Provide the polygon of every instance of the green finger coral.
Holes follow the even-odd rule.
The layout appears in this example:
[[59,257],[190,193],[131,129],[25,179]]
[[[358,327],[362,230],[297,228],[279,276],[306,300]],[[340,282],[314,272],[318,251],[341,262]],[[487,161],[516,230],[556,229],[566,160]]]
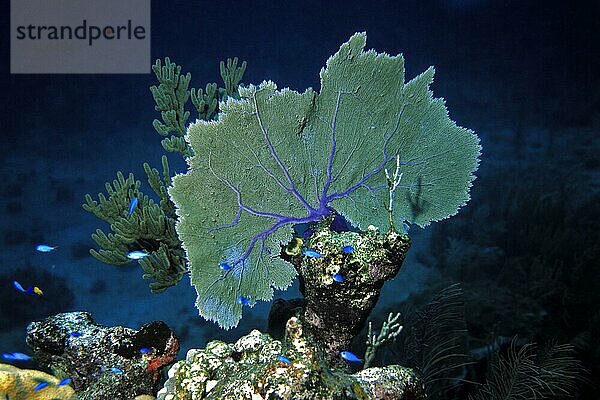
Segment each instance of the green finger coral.
[[166,136],[161,143],[166,151],[179,153],[185,157],[191,156],[194,152],[185,141],[183,137],[186,132],[187,121],[190,116],[190,111],[186,109],[186,103],[190,97],[200,120],[210,120],[215,118],[219,111],[218,102],[229,97],[237,97],[237,89],[245,71],[247,63],[243,61],[239,67],[237,57],[220,63],[220,73],[226,88],[218,88],[216,83],[207,84],[204,91],[200,89],[188,89],[192,74],[181,75],[181,66],[171,62],[167,56],[163,64],[159,58],[152,67],[158,81],[160,85],[149,87],[156,103],[155,109],[161,113],[162,122],[157,119],[153,121],[154,128],[162,136]]
[[[117,172],[117,180],[104,184],[109,198],[100,192],[97,202],[88,194],[83,208],[109,224],[112,232],[107,235],[100,228],[91,237],[100,246],[99,250],[91,249],[90,253],[101,262],[114,265],[120,265],[132,262],[127,256],[130,251],[140,250],[150,254],[137,261],[144,272],[143,278],[153,280],[150,284],[151,291],[155,293],[161,292],[178,283],[187,271],[185,254],[175,229],[176,218],[174,205],[167,193],[167,187],[171,185],[171,178],[167,158],[162,156],[162,175],[148,164],[144,163],[144,169],[148,178],[148,183],[158,198],[158,203],[140,191],[140,182],[134,179],[131,173],[126,179],[121,172]],[[218,101],[224,100],[229,96],[237,96],[237,89],[246,68],[245,60],[238,67],[238,58],[228,59],[220,64],[220,73],[226,88],[219,88],[216,83],[207,83],[205,92],[200,89],[188,89],[191,78],[190,73],[182,74],[180,66],[165,58],[164,63],[158,59],[152,68],[160,85],[150,88],[156,104],[156,110],[160,112],[162,120],[154,119],[153,124],[156,131],[165,138],[161,142],[165,150],[179,153],[185,158],[195,154],[183,137],[186,132],[186,125],[191,113],[187,108],[187,103],[190,98],[198,114],[198,119],[213,120],[219,112]],[[135,198],[137,202],[133,210],[128,211]]]
[[[135,179],[132,173],[126,179],[121,172],[117,172],[117,179],[105,185],[108,197],[100,193],[96,202],[88,193],[83,208],[110,224],[112,232],[107,235],[100,228],[91,236],[100,247],[100,250],[90,250],[91,255],[102,262],[114,265],[120,265],[133,262],[126,256],[130,251],[141,250],[150,254],[138,262],[144,272],[143,278],[154,280],[150,285],[152,292],[160,292],[178,283],[187,270],[185,256],[175,229],[175,221],[174,206],[167,194],[166,188],[170,183],[169,169],[166,157],[163,156],[163,181],[156,169],[151,169],[148,164],[144,164],[149,184],[161,200],[158,204],[152,199],[140,192],[140,182]],[[129,213],[130,203],[134,197],[138,199],[137,206]]]
[[405,83],[403,58],[365,49],[365,33],[353,35],[328,61],[321,73],[321,92],[308,89],[302,94],[288,89],[279,90],[273,82],[238,87],[240,99],[229,98],[219,104],[219,119],[212,121],[198,121],[188,128],[186,140],[195,155],[188,158],[189,172],[174,177],[169,193],[177,207],[178,221],[176,227],[187,254],[192,280],[198,295],[196,304],[202,316],[228,329],[238,324],[244,305],[272,298],[273,288],[286,288],[297,274],[292,266],[278,257],[282,243],[289,242],[293,225],[316,222],[339,213],[358,229],[364,229],[369,225],[394,227],[409,224],[424,226],[455,214],[469,199],[468,191],[477,168],[480,149],[478,137],[471,131],[457,126],[449,117],[443,99],[434,98],[429,88],[435,71],[431,68]]

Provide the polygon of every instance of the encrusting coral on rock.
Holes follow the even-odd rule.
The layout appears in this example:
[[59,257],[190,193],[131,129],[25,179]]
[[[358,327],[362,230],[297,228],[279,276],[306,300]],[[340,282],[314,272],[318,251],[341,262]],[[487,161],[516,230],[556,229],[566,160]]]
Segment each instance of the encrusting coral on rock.
[[34,322],[29,325],[27,331],[27,343],[34,352],[35,359],[39,364],[52,370],[55,375],[70,377],[78,400],[96,400],[100,399],[123,400],[130,400],[139,395],[152,395],[156,393],[159,374],[162,368],[175,360],[179,347],[179,342],[173,331],[160,321],[151,322],[136,330],[122,326],[108,327],[96,324],[89,313],[82,312],[74,312],[55,315],[39,322]]
[[[7,364],[0,364],[0,395],[2,399],[17,400],[75,400],[75,394],[74,389],[67,385],[56,386],[61,381],[57,378],[41,371],[25,369],[21,369]],[[36,390],[44,381],[48,384],[40,390]]]
[[397,366],[367,369],[353,375],[340,370],[331,370],[310,336],[306,335],[299,320],[294,316],[287,322],[285,338],[283,342],[274,339],[256,329],[233,344],[216,341],[209,342],[205,349],[193,349],[188,352],[186,359],[178,362],[168,372],[169,377],[164,387],[158,394],[158,400],[201,399],[240,400],[282,399],[289,400],[311,399],[330,400],[357,399],[382,399],[415,400],[424,398],[422,387],[412,370]]
[[[329,363],[340,363],[339,352],[349,349],[353,338],[359,333],[377,302],[384,282],[395,277],[401,267],[406,254],[410,246],[410,238],[405,234],[392,231],[380,233],[375,227],[366,232],[334,232],[328,224],[315,231],[306,245],[304,252],[290,259],[300,274],[300,289],[306,300],[302,319],[308,332],[322,348]],[[319,257],[305,256],[310,250],[318,252]]]

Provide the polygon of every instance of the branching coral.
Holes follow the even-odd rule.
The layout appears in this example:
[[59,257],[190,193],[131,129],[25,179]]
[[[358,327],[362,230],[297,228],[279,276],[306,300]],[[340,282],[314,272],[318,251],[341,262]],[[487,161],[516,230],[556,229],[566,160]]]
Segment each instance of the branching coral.
[[188,119],[191,111],[186,110],[186,103],[190,97],[200,120],[213,120],[219,112],[218,103],[229,97],[238,98],[237,90],[246,68],[246,64],[244,60],[239,67],[237,57],[220,63],[220,73],[226,88],[218,88],[216,83],[207,84],[204,92],[200,89],[187,90],[191,79],[191,73],[181,75],[181,66],[172,63],[167,56],[162,64],[160,59],[151,67],[159,82],[159,86],[152,86],[150,89],[156,103],[156,110],[160,112],[163,122],[155,119],[152,125],[161,136],[169,136],[162,140],[163,147],[170,152],[177,152],[186,157],[193,155],[193,151],[183,138],[186,132]]
[[372,323],[370,320],[368,324],[367,343],[367,349],[365,355],[365,362],[364,367],[368,368],[371,364],[375,356],[377,349],[384,344],[393,340],[401,333],[403,326],[398,322],[400,318],[401,314],[399,313],[394,314],[390,313],[387,319],[382,323],[382,327],[378,333],[372,331]]
[[[117,178],[112,184],[106,183],[108,199],[101,192],[98,196],[99,201],[94,201],[90,195],[86,195],[86,203],[83,208],[110,224],[113,233],[105,234],[100,228],[91,236],[100,247],[99,252],[93,249],[89,252],[100,261],[108,264],[119,265],[133,262],[127,256],[130,252],[138,250],[147,252],[148,256],[138,260],[144,272],[144,278],[155,280],[149,286],[154,293],[161,292],[178,283],[187,270],[184,253],[174,228],[175,224],[174,206],[166,194],[166,186],[170,184],[169,168],[166,157],[163,156],[163,181],[156,169],[151,169],[148,163],[144,165],[149,185],[160,199],[159,204],[139,190],[140,184],[131,173],[126,179],[121,172],[117,172]],[[138,198],[137,206],[129,213],[130,204],[133,198]]]
[[[89,252],[100,261],[109,264],[120,265],[132,262],[127,256],[129,252],[139,250],[149,254],[138,261],[144,272],[144,278],[154,280],[149,286],[153,293],[161,292],[178,283],[187,270],[186,258],[175,229],[176,218],[174,205],[167,193],[167,188],[172,184],[167,157],[162,156],[162,174],[145,162],[144,167],[149,185],[159,199],[158,204],[151,198],[140,191],[140,184],[131,173],[126,179],[119,170],[116,181],[104,184],[109,198],[100,192],[97,202],[88,194],[83,208],[109,224],[113,233],[105,234],[100,228],[91,236],[100,247],[100,251],[93,249]],[[193,156],[193,151],[182,137],[186,132],[190,111],[185,108],[190,97],[200,119],[214,119],[218,112],[218,100],[224,100],[229,96],[237,97],[237,89],[246,67],[245,60],[239,67],[237,58],[221,62],[220,69],[225,88],[218,88],[216,83],[206,85],[206,94],[200,89],[188,89],[191,78],[189,73],[181,75],[181,67],[166,58],[163,63],[158,59],[152,68],[160,85],[150,88],[156,104],[156,110],[161,113],[162,122],[156,119],[152,125],[161,136],[167,136],[161,142],[166,151],[179,153],[184,157]],[[137,201],[136,206],[130,211],[131,201]]]

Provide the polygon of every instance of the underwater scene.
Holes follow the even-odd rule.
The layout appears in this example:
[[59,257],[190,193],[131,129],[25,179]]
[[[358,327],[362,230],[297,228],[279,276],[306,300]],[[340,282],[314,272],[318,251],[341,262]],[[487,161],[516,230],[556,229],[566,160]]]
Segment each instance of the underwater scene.
[[598,399],[600,376],[600,83],[600,2],[457,0],[387,1],[262,1],[15,0],[3,2],[0,17],[9,34],[2,37],[0,189],[0,400],[209,400],[345,400],[461,400]]

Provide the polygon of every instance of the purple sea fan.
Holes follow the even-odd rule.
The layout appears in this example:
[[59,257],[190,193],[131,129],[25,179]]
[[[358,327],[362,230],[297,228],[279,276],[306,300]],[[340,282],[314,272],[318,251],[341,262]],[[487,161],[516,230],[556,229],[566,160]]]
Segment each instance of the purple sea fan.
[[[321,89],[319,93],[308,88],[303,94],[287,89],[280,90],[270,81],[239,88],[240,100],[230,98],[219,106],[221,113],[217,121],[198,121],[188,128],[187,140],[196,154],[188,159],[189,172],[175,177],[169,193],[176,205],[179,218],[176,228],[187,254],[192,280],[198,295],[196,304],[202,316],[227,329],[236,326],[242,316],[242,306],[235,300],[241,296],[255,300],[271,300],[274,288],[282,289],[290,285],[296,274],[294,267],[278,257],[281,243],[289,242],[293,225],[319,221],[336,211],[361,230],[370,224],[381,227],[411,223],[423,226],[454,214],[469,199],[468,192],[478,162],[479,142],[473,132],[459,127],[449,118],[442,99],[434,99],[428,88],[433,78],[432,68],[405,84],[403,57],[364,51],[366,34],[355,34],[328,61],[321,73]],[[397,178],[392,182],[386,176],[387,169]]]

